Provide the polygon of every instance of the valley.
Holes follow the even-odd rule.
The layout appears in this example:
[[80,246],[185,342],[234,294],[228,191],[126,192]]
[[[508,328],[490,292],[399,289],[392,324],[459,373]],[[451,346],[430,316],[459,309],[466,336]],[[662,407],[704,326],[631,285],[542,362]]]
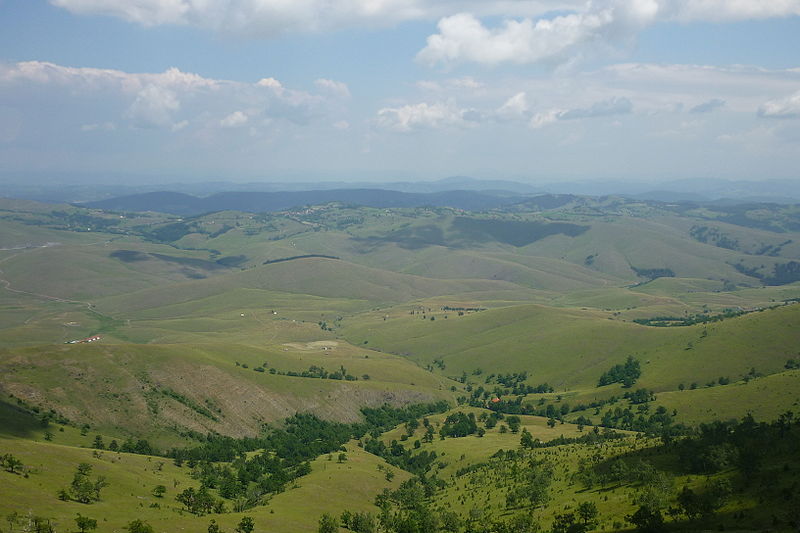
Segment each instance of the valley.
[[[800,498],[797,482],[800,388],[800,207],[794,205],[665,203],[618,197],[543,195],[461,208],[323,203],[271,210],[217,208],[212,196],[198,209],[177,212],[135,211],[133,201],[83,206],[0,200],[0,441],[3,531],[32,531],[36,517],[60,531],[74,531],[76,514],[97,518],[97,531],[122,531],[141,519],[157,532],[180,531],[245,531],[250,517],[260,532],[331,531],[325,524],[352,531],[578,532],[601,531],[793,530]],[[76,486],[93,484],[96,495],[81,503]],[[710,458],[703,466],[686,461],[692,454]],[[74,473],[83,462],[91,466],[88,475]]]

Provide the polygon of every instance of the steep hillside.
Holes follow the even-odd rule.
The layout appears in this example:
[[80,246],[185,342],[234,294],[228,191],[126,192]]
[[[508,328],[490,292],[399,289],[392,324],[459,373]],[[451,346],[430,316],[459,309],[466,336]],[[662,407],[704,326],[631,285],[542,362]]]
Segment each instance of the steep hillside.
[[[146,437],[160,441],[179,441],[183,432],[190,430],[204,434],[211,431],[234,436],[255,435],[263,423],[277,421],[298,412],[311,412],[328,419],[354,421],[360,418],[359,409],[366,405],[420,403],[447,396],[449,383],[400,358],[328,342],[307,345],[280,345],[267,348],[234,344],[174,345],[87,344],[4,350],[0,355],[3,378],[0,388],[3,392],[46,411],[52,409],[76,424],[88,424],[97,431],[120,435]],[[332,373],[343,368],[356,381],[304,377],[285,375],[290,372],[302,373],[313,365]]]

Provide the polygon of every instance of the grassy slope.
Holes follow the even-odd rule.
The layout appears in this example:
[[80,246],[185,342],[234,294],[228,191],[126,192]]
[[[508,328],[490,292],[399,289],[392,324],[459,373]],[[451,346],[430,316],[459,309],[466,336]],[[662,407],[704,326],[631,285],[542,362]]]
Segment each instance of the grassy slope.
[[593,387],[603,372],[632,354],[643,362],[643,375],[639,384],[657,390],[674,390],[680,382],[704,382],[722,376],[739,377],[753,367],[764,374],[780,371],[787,359],[795,355],[800,338],[800,306],[789,306],[711,324],[677,328],[654,328],[615,320],[607,313],[585,310],[554,309],[541,306],[519,306],[485,311],[461,317],[454,316],[444,319],[442,311],[434,314],[438,317],[434,322],[407,315],[384,321],[371,316],[345,323],[344,334],[352,343],[359,344],[366,339],[371,347],[406,355],[416,361],[428,363],[439,357],[446,363],[445,374],[455,376],[481,367],[486,373],[528,371],[532,383],[548,382],[560,389]]
[[[61,445],[0,438],[0,453],[11,453],[32,470],[28,478],[0,471],[0,483],[5,494],[13,494],[14,498],[0,498],[0,512],[4,517],[15,511],[23,515],[29,513],[53,519],[59,531],[75,529],[74,517],[77,513],[97,519],[101,531],[123,533],[125,524],[137,518],[149,522],[157,532],[189,530],[196,531],[204,530],[212,517],[226,530],[231,532],[243,516],[252,516],[259,531],[274,531],[284,533],[316,531],[318,518],[327,511],[336,513],[344,507],[354,510],[378,513],[372,503],[375,495],[384,488],[396,488],[408,475],[352,444],[348,445],[347,461],[340,464],[323,456],[312,463],[312,473],[298,480],[296,487],[274,497],[268,504],[245,512],[197,517],[182,511],[174,496],[189,486],[197,488],[199,483],[191,478],[187,467],[177,468],[167,459],[104,451],[99,457],[94,457],[92,450]],[[68,486],[79,462],[87,462],[93,466],[92,474],[105,476],[110,485],[101,491],[101,501],[89,505],[59,501],[56,496],[57,491]],[[163,499],[152,496],[152,488],[160,484],[166,485],[167,491]],[[385,470],[392,470],[396,475],[391,482],[385,480]],[[336,494],[335,499],[320,496]]]
[[[399,358],[340,345],[325,351],[313,346],[259,348],[245,345],[109,345],[96,344],[18,349],[0,354],[4,377],[2,390],[46,409],[53,408],[74,422],[91,424],[94,430],[117,434],[145,436],[161,443],[181,441],[173,427],[235,435],[255,434],[263,422],[280,420],[299,411],[311,411],[325,418],[349,421],[358,420],[360,406],[428,401],[449,395],[447,382]],[[272,375],[251,370],[266,361],[279,370],[302,370],[313,364],[335,371],[341,364],[356,375],[369,374],[372,379],[352,382]],[[165,390],[174,391],[189,399],[189,405],[164,394]],[[248,369],[236,366],[235,361],[248,364]]]
[[468,293],[473,291],[516,290],[515,286],[504,282],[483,280],[436,280],[373,269],[338,260],[311,258],[261,266],[208,279],[179,283],[163,289],[144,290],[98,302],[99,308],[115,312],[126,310],[133,311],[183,303],[200,298],[215,296],[237,288],[245,288],[310,295],[326,298],[358,300],[367,300],[374,303],[387,302],[401,302],[438,294]]

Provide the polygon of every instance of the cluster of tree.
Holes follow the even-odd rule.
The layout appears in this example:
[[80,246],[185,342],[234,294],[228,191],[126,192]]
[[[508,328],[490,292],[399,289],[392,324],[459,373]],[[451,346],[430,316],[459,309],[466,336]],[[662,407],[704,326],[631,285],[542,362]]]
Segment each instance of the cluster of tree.
[[514,487],[506,495],[506,508],[511,509],[526,507],[537,508],[547,503],[550,499],[549,492],[554,471],[552,466],[549,462],[536,460],[526,457],[522,454],[517,454],[518,459],[527,459],[515,461],[513,474],[511,479],[515,482]]
[[186,396],[171,389],[167,388],[159,390],[163,395],[175,400],[197,413],[214,421],[220,421],[207,407],[198,404],[194,401]]
[[655,268],[651,269],[639,268],[631,266],[632,270],[637,274],[637,276],[648,278],[649,280],[653,280],[662,277],[675,277],[675,272],[668,268]]
[[719,421],[700,425],[690,437],[675,443],[680,459],[690,473],[707,474],[719,472],[727,468],[737,467],[746,479],[754,476],[761,468],[766,457],[782,453],[790,455],[796,453],[800,435],[800,419],[795,417],[793,413],[787,412],[771,423],[758,423],[749,415],[738,422],[725,422]]
[[224,502],[210,494],[204,485],[198,491],[190,487],[181,492],[176,496],[176,500],[182,504],[188,512],[199,515],[207,514],[212,512],[217,513],[225,513],[225,507]]
[[758,268],[748,267],[741,263],[732,264],[736,270],[748,276],[756,278],[760,280],[766,285],[776,286],[789,284],[800,280],[800,262],[794,261],[790,261],[784,264],[776,263],[773,266],[772,275],[766,275],[761,273]]
[[690,230],[690,235],[696,240],[700,242],[713,244],[718,247],[733,250],[739,250],[739,241],[736,239],[722,232],[719,228],[715,227],[699,226],[695,225]]
[[656,400],[655,394],[651,391],[644,388],[640,388],[635,391],[629,391],[624,393],[623,398],[629,400],[631,404],[644,404],[648,402]]
[[429,414],[443,413],[451,407],[447,402],[442,400],[434,403],[413,404],[402,408],[395,408],[385,404],[381,407],[375,408],[362,407],[361,411],[365,419],[365,423],[369,426],[379,430],[391,428]]
[[[119,446],[119,451],[127,453],[131,453],[143,455],[160,455],[159,450],[154,447],[145,439],[137,439],[139,440],[128,439]],[[109,447],[110,450],[115,451],[112,447],[115,443],[113,440]]]
[[388,447],[379,439],[370,439],[365,442],[364,447],[366,451],[382,458],[392,465],[417,475],[423,475],[429,471],[437,458],[436,452],[432,451],[423,451],[415,453],[401,445],[394,439]]
[[632,320],[638,324],[656,327],[679,327],[716,322],[754,312],[756,310],[743,310],[727,309],[720,313],[712,315],[708,314],[697,314],[683,317],[665,316],[660,316],[649,318],[639,318]]
[[[332,372],[327,371],[324,367],[320,367],[312,364],[307,370],[299,372],[292,371],[280,372],[271,367],[269,371],[272,374],[284,375],[292,377],[299,377],[325,379],[355,381],[359,379],[358,378],[348,373],[346,368],[342,366],[338,369]],[[364,379],[369,379],[366,375]]]
[[59,499],[66,501],[73,500],[82,503],[87,504],[100,500],[100,493],[102,488],[109,486],[104,476],[98,476],[94,479],[90,479],[90,475],[93,467],[88,463],[80,463],[77,467],[69,488],[60,490],[58,494]]
[[[639,508],[626,518],[638,531],[654,533],[666,530],[665,518],[709,521],[727,501],[736,486],[744,488],[751,487],[760,480],[762,492],[776,485],[775,470],[763,471],[767,458],[796,458],[800,439],[800,420],[788,411],[772,423],[758,423],[750,415],[740,421],[716,422],[701,425],[684,438],[677,440],[668,439],[648,453],[669,459],[660,463],[678,465],[682,473],[706,475],[705,482],[696,481],[693,487],[685,486],[676,494],[673,488],[673,477],[639,458],[634,459],[618,458],[603,462],[597,456],[581,464],[577,476],[588,487],[598,482],[602,484],[617,482],[640,483],[641,490],[635,501]],[[780,490],[781,495],[786,502],[800,501],[796,482]],[[789,526],[796,527],[800,522],[798,515],[790,512],[783,523],[777,515],[773,517],[773,527]],[[719,476],[724,472],[735,472],[734,476]],[[785,462],[784,471],[790,466]]]
[[471,413],[466,414],[459,411],[448,416],[445,420],[439,432],[442,437],[463,437],[477,433],[478,429],[475,414]]
[[20,526],[20,531],[35,533],[56,533],[55,526],[50,518],[41,517],[30,513],[26,515],[21,515],[15,511],[5,516],[9,526],[9,531],[13,532],[15,526]]
[[[237,533],[252,533],[255,528],[255,521],[249,516],[244,516],[240,521],[234,530]],[[214,519],[212,519],[209,524],[207,529],[207,533],[224,533],[224,531]]]
[[593,530],[597,526],[599,513],[595,503],[593,502],[582,502],[575,510],[556,515],[551,528],[552,533],[586,533]]
[[641,369],[640,362],[629,355],[624,364],[615,365],[601,376],[598,383],[599,387],[616,383],[622,383],[624,388],[630,388],[641,375]]
[[603,414],[600,424],[605,427],[641,432],[650,435],[663,437],[677,434],[683,431],[683,426],[673,424],[673,416],[662,406],[657,407],[654,413],[650,413],[648,404],[641,404],[635,413],[630,407],[624,408],[618,407],[610,409]]
[[22,472],[24,468],[22,461],[10,453],[7,453],[0,456],[0,467],[6,471],[13,474],[18,474]]
[[601,455],[597,454],[590,457],[581,459],[578,465],[578,469],[573,478],[584,485],[588,490],[598,486],[603,486],[623,484],[646,484],[656,476],[657,471],[651,463],[639,458],[633,458],[617,457],[610,460],[603,460]]
[[388,449],[377,438],[383,432],[403,422],[409,423],[426,414],[445,411],[450,406],[443,402],[413,405],[402,408],[394,408],[387,405],[377,408],[363,408],[365,423],[345,424],[325,421],[309,414],[297,414],[285,420],[282,428],[266,428],[262,436],[237,439],[216,435],[208,435],[199,447],[171,450],[168,454],[179,466],[185,463],[193,470],[192,475],[200,481],[200,489],[185,493],[187,510],[204,513],[219,507],[219,503],[203,497],[202,491],[216,489],[220,497],[233,501],[233,510],[241,511],[259,504],[265,495],[282,491],[290,482],[310,472],[310,461],[321,455],[343,450],[343,445],[352,438],[362,439],[369,433],[373,438],[367,441],[365,449],[386,458],[391,463],[411,471],[427,471],[436,456],[433,452],[414,455],[398,445]]
[[[466,390],[470,395],[466,402],[473,406],[484,407],[488,400],[510,395],[519,396],[523,396],[529,394],[539,394],[553,392],[554,390],[549,384],[545,383],[534,386],[526,384],[524,380],[528,378],[525,372],[517,374],[498,375],[492,374],[486,377],[485,384],[490,384],[493,380],[497,380],[498,385],[490,389],[484,388],[482,384],[474,388],[472,384],[467,384]],[[465,384],[467,380],[466,372],[458,380]]]

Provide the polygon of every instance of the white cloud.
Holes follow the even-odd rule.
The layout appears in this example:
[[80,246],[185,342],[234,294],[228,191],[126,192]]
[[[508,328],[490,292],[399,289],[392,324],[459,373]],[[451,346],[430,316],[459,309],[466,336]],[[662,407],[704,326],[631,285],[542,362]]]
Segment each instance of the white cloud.
[[424,103],[412,104],[394,108],[384,108],[379,110],[377,114],[377,122],[380,127],[397,132],[408,132],[421,129],[437,129],[449,127],[467,127],[474,124],[476,118],[472,110],[459,108],[453,101],[448,102]]
[[800,117],[800,91],[799,91],[785,98],[777,99],[768,101],[761,105],[758,111],[759,116],[767,118],[796,118]]
[[[204,77],[172,68],[160,73],[129,73],[120,70],[67,67],[45,62],[32,61],[6,65],[0,64],[0,95],[19,94],[22,101],[36,97],[63,99],[65,114],[80,101],[93,116],[84,116],[74,128],[90,131],[106,123],[117,123],[122,119],[137,128],[183,130],[190,124],[211,127],[233,127],[241,124],[256,115],[261,115],[265,118],[284,119],[297,124],[306,124],[314,117],[324,113],[334,102],[333,96],[341,96],[347,85],[327,80],[320,84],[321,95],[286,88],[275,78],[265,78],[253,84]],[[116,114],[107,115],[109,109],[116,109]]]
[[586,0],[336,0],[159,0],[49,0],[52,4],[75,13],[113,16],[144,25],[179,24],[259,36],[272,36],[280,33],[318,31],[348,27],[369,27],[393,25],[407,20],[433,20],[467,11],[478,16],[538,17],[550,12],[566,12],[585,13],[599,8],[586,6],[620,4],[629,14],[656,9],[661,20],[693,21],[697,20],[728,21],[782,17],[800,14],[800,0],[641,0],[590,2]]
[[773,18],[800,15],[800,1],[796,0],[660,0],[660,8],[664,14],[664,18],[686,21],[695,21],[699,20],[712,21],[732,21]]
[[416,86],[420,89],[433,92],[460,90],[465,91],[473,91],[481,89],[485,87],[484,83],[476,80],[469,76],[457,78],[451,78],[439,81],[423,80],[416,82]]
[[268,78],[264,78],[260,79],[257,83],[258,86],[263,87],[269,88],[277,92],[283,92],[284,88],[280,81],[279,81],[274,78],[270,77]]
[[529,115],[529,108],[526,93],[524,92],[519,92],[507,100],[497,111],[496,116],[502,120],[512,120],[516,118],[525,117]]
[[469,62],[491,65],[506,63],[524,64],[545,62],[564,63],[609,47],[613,47],[630,42],[640,31],[657,22],[718,21],[732,21],[800,15],[800,0],[773,0],[769,1],[745,0],[608,0],[600,2],[585,2],[582,7],[569,13],[547,18],[505,19],[499,27],[489,28],[473,13],[464,12],[444,17],[438,22],[438,33],[428,37],[426,46],[417,54],[418,61],[430,65]]
[[134,101],[126,112],[126,116],[131,119],[136,126],[146,128],[169,127],[173,125],[172,115],[180,109],[180,102],[175,92],[161,86],[152,84],[147,86],[138,93]]
[[345,131],[343,130],[347,130],[351,127],[350,126],[349,122],[345,120],[341,120],[334,123],[333,126],[335,129]]
[[341,98],[350,98],[350,92],[347,84],[329,79],[321,78],[314,81],[317,87],[322,90],[327,91]]
[[270,36],[290,32],[322,31],[347,27],[372,27],[389,26],[410,20],[432,20],[461,11],[470,11],[482,16],[537,16],[549,11],[579,8],[586,0],[325,0],[55,0],[49,0],[52,4],[75,13],[113,16],[147,26],[166,24],[192,25],[217,31],[233,32],[254,36]]
[[233,128],[242,126],[246,124],[249,119],[247,115],[243,112],[238,110],[228,115],[220,121],[220,126],[224,128]]
[[488,29],[474,14],[462,13],[443,18],[438,24],[439,33],[428,37],[426,46],[417,56],[419,61],[430,65],[468,61],[491,65],[506,62],[521,64],[543,62],[564,62],[582,46],[606,42],[614,43],[628,38],[654,21],[659,8],[655,0],[613,0],[600,4],[589,3],[590,8],[585,11],[536,20],[525,18],[520,20],[506,19],[500,28]]

